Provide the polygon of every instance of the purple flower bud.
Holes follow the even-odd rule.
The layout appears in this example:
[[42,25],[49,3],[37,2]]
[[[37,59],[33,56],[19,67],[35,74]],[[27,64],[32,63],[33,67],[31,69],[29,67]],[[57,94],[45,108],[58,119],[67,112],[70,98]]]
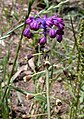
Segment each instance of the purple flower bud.
[[57,21],[64,26],[64,22],[62,18],[57,18]]
[[64,29],[64,25],[60,23],[59,24],[58,28],[62,30]]
[[63,24],[56,20],[53,20],[53,24],[57,27],[62,30],[64,29],[64,24]]
[[57,35],[56,37],[58,42],[61,42],[62,40],[62,35]]
[[58,18],[57,16],[53,16],[51,17],[52,19],[53,24],[59,28],[59,29],[63,30],[64,28],[64,23],[62,18]]
[[56,26],[58,26],[58,21],[57,20],[53,20],[53,24]]
[[57,18],[57,16],[51,16],[51,17],[52,20],[56,20]]
[[31,18],[26,19],[26,24],[30,24],[34,19],[34,17],[29,17]]
[[56,31],[56,34],[61,35],[65,34],[64,33],[64,31],[59,29],[59,30]]
[[60,23],[64,24],[63,21],[63,19],[56,16],[52,16],[52,18],[51,16],[52,20],[56,20]]
[[40,44],[44,45],[46,42],[46,37],[45,36],[40,39]]
[[53,20],[53,24],[57,27],[59,27],[59,24],[57,20]]
[[63,19],[62,18],[58,18],[57,16],[56,20],[58,20],[61,24],[63,21]]
[[46,23],[46,24],[48,27],[52,27],[53,26],[53,22],[51,20],[47,20]]
[[49,35],[51,38],[55,38],[56,36],[56,30],[54,29],[50,29],[49,34]]
[[25,37],[30,38],[32,38],[33,34],[31,33],[29,28],[26,28],[23,33]]
[[34,20],[31,24],[30,22],[30,29],[32,30],[36,30],[37,31],[40,27],[37,21]]

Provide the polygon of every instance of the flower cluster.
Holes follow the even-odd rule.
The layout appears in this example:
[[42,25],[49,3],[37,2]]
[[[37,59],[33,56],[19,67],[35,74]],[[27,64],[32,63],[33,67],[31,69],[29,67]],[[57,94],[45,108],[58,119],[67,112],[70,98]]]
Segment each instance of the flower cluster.
[[46,43],[47,39],[47,35],[51,38],[56,38],[58,42],[61,42],[62,40],[62,36],[64,32],[63,33],[64,25],[63,19],[56,16],[52,16],[50,17],[44,16],[43,18],[39,17],[35,18],[32,16],[33,17],[28,17],[30,18],[26,19],[26,23],[28,26],[29,27],[24,30],[24,36],[28,38],[32,38],[34,34],[32,31],[35,30],[33,31],[38,31],[40,29],[44,30],[42,32],[42,36],[43,34],[42,38],[39,39],[40,44],[44,45]]

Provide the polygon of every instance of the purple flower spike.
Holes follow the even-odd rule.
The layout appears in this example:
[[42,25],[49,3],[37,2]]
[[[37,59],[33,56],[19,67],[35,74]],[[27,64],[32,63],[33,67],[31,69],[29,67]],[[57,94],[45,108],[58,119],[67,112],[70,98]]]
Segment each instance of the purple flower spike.
[[39,28],[40,27],[37,21],[34,20],[30,25],[30,29],[32,30],[36,30],[36,32]]
[[25,37],[30,38],[32,38],[33,34],[31,33],[29,28],[27,28],[23,31],[25,32],[23,33]]
[[62,41],[62,35],[57,35],[56,38],[57,36],[57,41],[60,42]]
[[50,29],[49,34],[49,35],[51,38],[55,38],[56,36],[56,30],[54,29]]
[[46,42],[46,37],[45,36],[40,39],[40,44],[44,45]]
[[[40,38],[39,43],[42,45],[40,46],[44,46],[45,42],[46,44],[47,38],[46,38],[48,34],[50,38],[55,38],[56,37],[58,42],[61,42],[62,40],[62,36],[64,33],[63,28],[64,30],[64,22],[62,18],[60,18],[57,16],[56,15],[49,17],[46,15],[44,17],[36,16],[38,17],[33,17],[33,16],[28,18],[26,21],[26,25],[27,24],[29,28],[26,28],[24,31],[24,36],[28,37],[29,38],[30,38],[34,35],[32,34],[34,29],[34,31],[39,31],[34,33],[38,33],[37,34],[41,31],[38,30],[41,29],[43,36],[44,37]],[[32,33],[29,31],[32,30]],[[56,25],[56,29],[55,27]]]

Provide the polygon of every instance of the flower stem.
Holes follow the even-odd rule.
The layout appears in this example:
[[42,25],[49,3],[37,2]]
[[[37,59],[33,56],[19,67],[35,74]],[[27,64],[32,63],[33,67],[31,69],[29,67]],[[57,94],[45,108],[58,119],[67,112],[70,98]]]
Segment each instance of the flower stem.
[[40,62],[40,43],[38,46],[38,54],[39,52],[38,59],[37,65],[39,68]]
[[49,73],[47,67],[46,68],[46,85],[47,91],[46,89],[47,97],[47,105],[48,115],[48,119],[50,119],[50,106],[49,93]]

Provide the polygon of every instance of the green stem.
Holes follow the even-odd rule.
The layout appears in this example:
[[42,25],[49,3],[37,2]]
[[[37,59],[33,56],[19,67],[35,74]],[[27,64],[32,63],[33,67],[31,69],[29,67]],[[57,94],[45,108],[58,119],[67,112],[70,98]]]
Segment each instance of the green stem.
[[75,42],[75,46],[74,47],[76,46],[78,52],[79,50],[77,40],[74,28],[72,20],[72,18],[70,17],[72,29]]
[[38,54],[39,52],[38,59],[37,65],[39,68],[40,62],[40,43],[38,46]]
[[46,85],[47,91],[46,89],[47,97],[47,105],[48,115],[48,119],[50,119],[50,105],[49,92],[49,75],[47,67],[46,68]]
[[42,116],[46,116],[48,114],[46,113],[42,113],[44,114],[40,114],[32,115],[28,115],[27,118],[37,117]]
[[[26,22],[25,23],[22,31],[21,37],[17,48],[16,54],[13,65],[11,73],[9,77],[7,85],[11,84],[10,83],[11,78],[13,74],[16,63],[20,49],[23,37],[23,33],[26,26]],[[26,15],[25,20],[26,21],[27,17],[28,18],[31,11],[31,7],[34,1],[35,0],[30,0],[28,7],[28,11]],[[8,89],[8,85],[5,89],[4,96],[3,94],[2,102],[3,102]]]

